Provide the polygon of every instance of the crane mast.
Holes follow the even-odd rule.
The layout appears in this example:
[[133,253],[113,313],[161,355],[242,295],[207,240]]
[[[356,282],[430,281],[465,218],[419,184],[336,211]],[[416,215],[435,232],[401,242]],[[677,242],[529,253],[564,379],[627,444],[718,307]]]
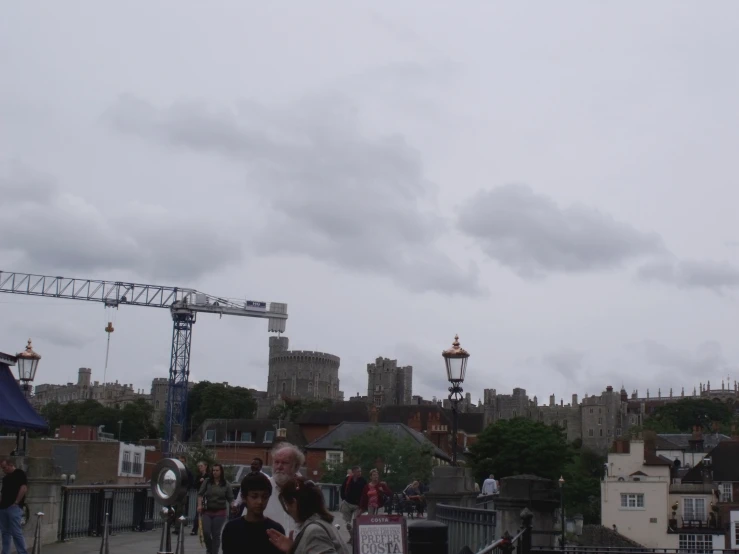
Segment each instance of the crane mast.
[[183,435],[187,420],[187,403],[192,335],[192,328],[198,313],[207,313],[268,319],[268,332],[284,333],[287,319],[287,304],[281,303],[246,300],[240,301],[208,295],[193,289],[116,281],[110,281],[47,276],[5,271],[0,270],[0,293],[78,300],[103,303],[107,307],[118,307],[122,305],[153,307],[169,309],[173,322],[173,329],[166,412],[165,431],[166,451],[169,452],[172,442]]

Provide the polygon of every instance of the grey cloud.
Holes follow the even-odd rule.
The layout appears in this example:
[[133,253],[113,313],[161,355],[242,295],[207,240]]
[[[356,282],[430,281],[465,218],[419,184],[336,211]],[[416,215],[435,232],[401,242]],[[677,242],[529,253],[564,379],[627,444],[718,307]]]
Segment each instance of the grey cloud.
[[36,350],[43,351],[43,346],[45,342],[56,346],[72,348],[82,348],[95,341],[94,337],[89,332],[74,325],[70,325],[69,320],[42,320],[36,319],[31,323],[17,322],[14,328],[33,338],[34,344]]
[[19,270],[36,271],[53,270],[57,272],[68,271],[77,276],[85,272],[116,270],[148,278],[176,279],[178,285],[241,259],[241,248],[231,240],[222,237],[202,222],[188,218],[188,226],[183,226],[176,215],[164,211],[152,213],[134,209],[122,216],[109,217],[83,198],[64,192],[49,178],[34,172],[14,161],[5,174],[0,174],[0,195],[4,200],[6,231],[0,234],[0,252],[15,255]]
[[420,154],[399,135],[369,137],[362,131],[355,106],[340,95],[314,95],[282,108],[273,108],[253,102],[242,102],[232,111],[218,111],[198,103],[179,104],[161,110],[134,96],[122,96],[106,113],[107,120],[120,132],[199,152],[218,154],[247,167],[249,192],[262,209],[271,209],[270,223],[258,242],[264,254],[282,253],[308,256],[343,269],[388,277],[409,290],[478,295],[484,292],[473,264],[462,270],[437,244],[446,222],[434,211],[434,188],[425,178]]
[[568,380],[575,381],[579,376],[583,368],[583,364],[585,353],[583,352],[571,349],[564,349],[547,354],[542,357],[542,362],[546,365],[552,368]]
[[534,193],[530,187],[523,185],[505,185],[490,190],[480,191],[465,202],[459,211],[458,228],[477,241],[485,254],[525,278],[540,278],[554,272],[568,272],[579,273],[614,268],[634,259],[663,253],[665,248],[658,234],[642,232],[595,209],[576,205],[564,208],[559,206],[550,198]]
[[646,264],[639,269],[638,276],[641,280],[665,283],[684,289],[697,288],[704,288],[720,294],[739,286],[739,268],[727,262],[705,261],[681,261],[656,261]]
[[652,340],[646,340],[634,346],[648,364],[665,368],[678,370],[690,374],[696,374],[711,373],[724,368],[726,364],[721,345],[715,341],[707,341],[699,345],[694,352],[686,351],[672,348]]

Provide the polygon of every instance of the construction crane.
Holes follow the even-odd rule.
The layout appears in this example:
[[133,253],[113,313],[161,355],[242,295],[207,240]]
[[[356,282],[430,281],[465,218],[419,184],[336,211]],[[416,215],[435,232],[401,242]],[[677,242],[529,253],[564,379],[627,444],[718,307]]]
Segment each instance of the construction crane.
[[165,439],[167,453],[178,426],[183,433],[187,419],[187,404],[192,327],[198,313],[261,318],[268,320],[268,332],[284,333],[287,319],[287,304],[281,303],[246,300],[240,302],[204,294],[193,289],[133,283],[47,276],[5,271],[0,270],[0,293],[6,293],[97,302],[102,303],[107,307],[117,308],[122,305],[143,306],[169,309],[174,322],[169,373]]

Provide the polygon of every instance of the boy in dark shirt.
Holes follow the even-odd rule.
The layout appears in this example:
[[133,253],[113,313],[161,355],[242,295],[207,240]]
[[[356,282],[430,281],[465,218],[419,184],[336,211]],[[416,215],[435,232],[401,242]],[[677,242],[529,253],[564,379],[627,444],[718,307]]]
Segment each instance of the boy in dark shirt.
[[242,481],[240,491],[243,503],[246,507],[246,514],[242,517],[232,520],[225,525],[222,534],[222,554],[242,554],[249,552],[264,554],[277,554],[281,552],[270,542],[267,533],[267,529],[274,529],[283,534],[285,529],[278,523],[263,516],[272,492],[272,485],[268,477],[259,471],[248,474]]

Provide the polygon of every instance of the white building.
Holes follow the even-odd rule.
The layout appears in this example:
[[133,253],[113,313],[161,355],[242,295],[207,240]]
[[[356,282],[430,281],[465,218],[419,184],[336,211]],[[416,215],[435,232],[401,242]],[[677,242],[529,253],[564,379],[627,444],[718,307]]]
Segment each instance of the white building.
[[144,474],[144,466],[146,455],[146,447],[140,446],[119,442],[118,480],[119,484],[128,481],[133,483],[143,480]]
[[726,532],[711,515],[713,483],[696,483],[684,484],[672,482],[672,461],[656,454],[654,440],[615,441],[615,452],[608,454],[607,473],[601,484],[601,518],[603,526],[616,529],[619,533],[649,548],[679,548],[687,554],[692,553],[702,554],[724,549]]

